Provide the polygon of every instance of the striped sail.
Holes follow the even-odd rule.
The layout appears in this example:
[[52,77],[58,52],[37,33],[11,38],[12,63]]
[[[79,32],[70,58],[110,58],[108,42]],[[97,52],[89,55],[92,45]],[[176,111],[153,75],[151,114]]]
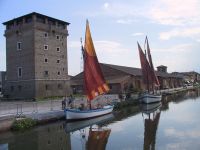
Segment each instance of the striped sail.
[[110,90],[109,89],[108,85],[107,85],[100,67],[97,56],[95,50],[93,42],[91,35],[89,24],[88,20],[87,19],[86,24],[85,41],[83,50],[84,64],[84,86],[85,92],[87,96],[88,100],[92,100],[99,95],[106,93]]

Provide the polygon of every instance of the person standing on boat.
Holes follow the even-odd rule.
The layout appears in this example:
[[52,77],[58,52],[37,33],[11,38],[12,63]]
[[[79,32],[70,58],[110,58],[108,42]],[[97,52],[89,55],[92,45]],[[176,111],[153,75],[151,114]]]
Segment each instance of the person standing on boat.
[[62,100],[62,109],[64,110],[66,107],[66,102],[67,100],[65,95],[64,100]]

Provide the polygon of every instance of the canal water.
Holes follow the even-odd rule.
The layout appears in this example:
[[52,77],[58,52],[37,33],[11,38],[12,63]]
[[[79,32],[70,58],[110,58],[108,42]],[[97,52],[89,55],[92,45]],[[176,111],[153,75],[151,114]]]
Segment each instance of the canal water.
[[162,103],[157,103],[150,105],[130,106],[112,114],[86,121],[67,123],[63,121],[40,126],[28,131],[21,133],[6,132],[0,134],[0,150],[85,150],[83,149],[92,150],[151,150],[200,150],[200,144],[200,92],[198,89],[186,92],[163,97]]

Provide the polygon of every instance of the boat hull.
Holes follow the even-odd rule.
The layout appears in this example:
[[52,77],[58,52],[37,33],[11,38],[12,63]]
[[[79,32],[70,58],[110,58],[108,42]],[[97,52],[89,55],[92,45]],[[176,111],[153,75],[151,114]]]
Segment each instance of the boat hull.
[[108,105],[110,106],[104,106],[103,108],[97,109],[86,110],[70,109],[65,109],[66,120],[79,120],[88,119],[100,116],[111,113],[114,107],[115,106]]
[[146,93],[144,94],[142,94],[140,98],[142,102],[147,104],[152,103],[160,102],[162,98],[162,95],[157,95]]

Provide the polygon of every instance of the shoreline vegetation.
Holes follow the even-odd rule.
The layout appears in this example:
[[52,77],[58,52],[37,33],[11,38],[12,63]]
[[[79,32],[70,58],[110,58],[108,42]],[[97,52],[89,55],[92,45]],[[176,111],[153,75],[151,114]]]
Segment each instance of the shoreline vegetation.
[[[26,116],[23,116],[15,118],[14,119],[11,124],[11,126],[7,128],[4,129],[6,130],[0,130],[1,132],[10,130],[13,131],[24,132],[22,131],[28,130],[42,124],[46,124],[52,122],[54,122],[60,120],[64,120],[64,117],[52,119],[46,120],[37,120],[29,118],[24,117]],[[117,114],[122,113],[128,111],[132,111],[133,107],[134,107],[134,113],[135,113],[139,112],[140,108],[140,103],[136,96],[134,95],[133,97],[130,95],[129,94],[125,100],[120,100],[120,102],[115,102],[114,105],[114,112],[112,113]],[[175,90],[169,93],[163,93],[164,97],[162,101],[162,103],[166,103],[171,101],[174,100],[178,101],[179,97],[182,97],[186,92],[190,90],[195,90],[200,88],[198,87],[194,87],[189,89],[185,88],[180,90]],[[167,97],[169,98],[164,98]]]

